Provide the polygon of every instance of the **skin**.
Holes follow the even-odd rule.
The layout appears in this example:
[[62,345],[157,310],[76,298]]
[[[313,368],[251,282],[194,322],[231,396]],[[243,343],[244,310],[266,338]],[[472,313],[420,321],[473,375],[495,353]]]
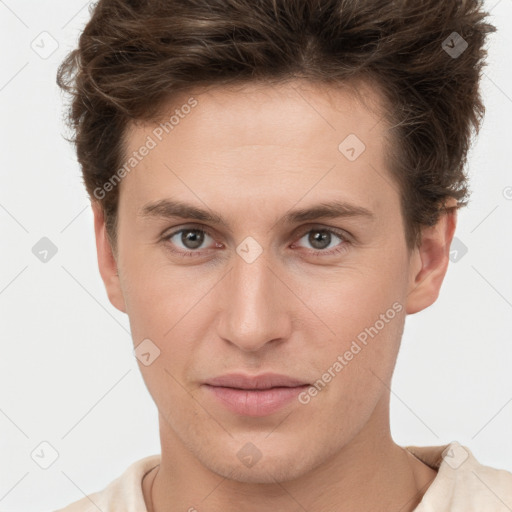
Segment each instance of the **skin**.
[[[161,465],[144,479],[143,492],[149,511],[316,511],[353,510],[368,511],[413,510],[437,473],[393,442],[389,427],[389,389],[406,317],[428,307],[436,300],[448,265],[449,248],[456,225],[456,212],[444,214],[436,226],[423,228],[421,245],[409,251],[406,245],[399,193],[384,160],[387,126],[380,115],[381,97],[369,86],[365,89],[366,106],[347,89],[334,89],[299,81],[277,85],[250,84],[240,88],[217,87],[196,92],[197,106],[121,181],[117,251],[109,244],[101,208],[93,202],[99,268],[111,303],[129,316],[135,346],[148,337],[161,351],[149,367],[139,364],[145,383],[158,408],[162,458]],[[397,302],[404,308],[306,405],[296,400],[271,415],[256,418],[234,414],[212,399],[201,384],[206,379],[236,371],[252,375],[270,371],[315,383],[350,346],[353,340]],[[145,205],[169,197],[222,214],[228,226],[177,218],[146,218],[139,213]],[[337,199],[372,210],[374,217],[321,218],[288,226],[278,222],[287,212]],[[158,123],[133,124],[126,136],[127,155],[141,146]],[[338,145],[353,132],[366,144],[366,150],[352,163],[338,149]],[[206,229],[208,234],[197,250],[178,235],[163,241],[162,237],[182,228]],[[254,262],[248,264],[235,250],[248,235],[254,238],[264,251]],[[245,467],[236,455],[250,441],[263,456],[253,467]],[[318,229],[344,230],[350,237],[343,239],[333,233],[323,249],[311,244]],[[164,117],[189,98],[185,96],[162,111]],[[184,250],[202,251],[192,257],[179,256]],[[342,253],[324,254],[334,247],[344,247]]]

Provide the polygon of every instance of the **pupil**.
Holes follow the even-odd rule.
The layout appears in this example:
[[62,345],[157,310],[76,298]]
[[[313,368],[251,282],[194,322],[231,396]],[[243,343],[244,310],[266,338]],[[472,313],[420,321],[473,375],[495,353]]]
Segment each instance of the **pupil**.
[[195,249],[201,246],[203,242],[204,238],[204,234],[199,230],[189,230],[182,233],[182,241],[187,248],[191,249]]
[[[311,232],[316,234],[314,235],[310,234],[309,241],[314,248],[318,249],[322,249],[328,246],[330,242],[330,233],[323,231],[322,231]],[[327,244],[323,243],[327,240]]]

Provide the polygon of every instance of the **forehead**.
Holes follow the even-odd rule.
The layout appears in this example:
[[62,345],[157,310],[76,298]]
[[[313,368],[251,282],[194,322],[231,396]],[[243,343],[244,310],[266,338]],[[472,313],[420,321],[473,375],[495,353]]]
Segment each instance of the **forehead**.
[[[346,133],[354,132],[367,143],[369,138],[379,136],[379,130],[374,130],[379,123],[381,129],[386,128],[385,101],[379,90],[361,80],[337,85],[296,80],[277,84],[256,82],[227,86],[212,86],[195,89],[188,93],[180,93],[162,107],[156,123],[140,123],[131,126],[127,139],[143,136],[158,124],[172,128],[172,138],[183,143],[192,130],[198,150],[205,143],[218,146],[267,145],[290,145],[299,149],[303,147],[303,139],[312,135],[322,137],[331,132],[326,142],[335,142]],[[170,135],[170,131],[164,129],[162,136]],[[181,146],[182,150],[191,149],[187,146]],[[194,107],[189,106],[193,101]]]
[[235,87],[212,87],[181,94],[163,108],[157,121],[140,123],[130,126],[125,138],[126,158],[146,146],[151,147],[122,181],[121,201],[140,208],[147,201],[177,195],[197,202],[199,197],[222,197],[232,205],[243,207],[245,199],[252,201],[259,197],[259,204],[288,196],[295,203],[306,193],[312,198],[328,194],[340,196],[345,194],[372,207],[386,194],[382,187],[391,182],[386,166],[387,125],[383,102],[377,90],[363,83],[342,87],[295,81],[277,85],[253,83]]

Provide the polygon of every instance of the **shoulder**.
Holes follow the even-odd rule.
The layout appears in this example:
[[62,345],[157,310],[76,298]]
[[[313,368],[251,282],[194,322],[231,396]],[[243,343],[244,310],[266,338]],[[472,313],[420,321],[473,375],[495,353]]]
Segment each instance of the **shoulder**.
[[512,508],[512,472],[487,466],[480,463],[473,455],[470,449],[456,442],[452,442],[448,445],[429,447],[406,447],[411,453],[428,465],[437,470],[437,476],[432,482],[415,512],[460,512],[480,512],[484,510],[488,512],[510,512]]
[[145,505],[142,490],[142,478],[153,468],[160,463],[161,455],[151,455],[133,463],[117,478],[110,483],[102,490],[86,496],[79,500],[74,502],[63,508],[53,511],[56,512],[97,512],[99,508],[103,512],[139,512],[145,509]]

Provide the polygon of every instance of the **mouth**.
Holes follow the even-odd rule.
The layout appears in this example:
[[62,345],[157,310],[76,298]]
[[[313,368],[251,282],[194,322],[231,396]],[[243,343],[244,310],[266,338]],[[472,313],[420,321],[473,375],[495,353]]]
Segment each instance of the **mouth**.
[[264,374],[253,376],[238,374],[230,374],[207,380],[202,386],[219,405],[236,414],[245,416],[256,417],[266,416],[279,411],[291,402],[303,391],[311,385],[303,380],[277,374]]

